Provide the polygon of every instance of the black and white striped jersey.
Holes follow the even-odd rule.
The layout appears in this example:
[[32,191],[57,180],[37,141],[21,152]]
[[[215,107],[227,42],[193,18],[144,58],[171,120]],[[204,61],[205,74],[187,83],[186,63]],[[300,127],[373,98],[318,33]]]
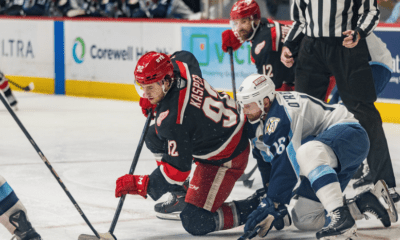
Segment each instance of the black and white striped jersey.
[[291,11],[293,22],[292,28],[285,39],[285,44],[291,48],[291,44],[300,42],[304,35],[314,38],[339,38],[343,37],[342,32],[349,30],[355,30],[360,33],[361,38],[364,38],[369,35],[378,24],[380,13],[377,4],[377,0],[298,0],[294,0]]

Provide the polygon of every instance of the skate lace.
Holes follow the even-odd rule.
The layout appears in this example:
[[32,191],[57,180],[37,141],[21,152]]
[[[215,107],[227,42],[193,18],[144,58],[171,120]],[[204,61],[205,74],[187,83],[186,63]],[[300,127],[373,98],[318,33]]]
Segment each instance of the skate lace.
[[330,217],[331,221],[327,227],[325,228],[329,228],[335,225],[340,218],[340,214],[339,210],[335,210],[335,211],[328,213],[327,216]]

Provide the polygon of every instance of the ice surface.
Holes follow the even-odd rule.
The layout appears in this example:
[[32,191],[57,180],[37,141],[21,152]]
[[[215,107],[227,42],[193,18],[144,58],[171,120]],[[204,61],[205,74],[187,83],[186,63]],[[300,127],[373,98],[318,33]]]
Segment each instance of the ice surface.
[[[97,231],[107,232],[113,218],[119,199],[114,197],[115,179],[128,173],[145,121],[137,102],[118,101],[16,92],[16,97],[19,102],[19,110],[17,114],[23,124],[56,171]],[[0,174],[4,176],[28,210],[29,217],[33,225],[45,240],[76,240],[81,233],[91,234],[91,231],[50,172],[4,106],[0,103]],[[139,196],[127,196],[125,203],[115,230],[115,234],[119,240],[147,239],[237,239],[243,232],[243,227],[212,233],[202,237],[194,237],[185,232],[179,221],[167,221],[156,218],[153,209],[155,202],[150,199],[145,200]],[[378,220],[357,221],[359,239],[400,239],[400,222],[385,230]],[[384,124],[385,131],[388,140],[396,176],[400,177],[400,149],[398,145],[400,138],[400,126],[396,124]],[[315,239],[315,232],[301,232],[292,226],[282,231],[273,231],[268,235],[268,239]],[[245,188],[242,183],[237,183],[228,201],[246,198],[262,185],[260,176],[257,171],[252,189]],[[152,155],[144,146],[135,174],[149,174],[157,166]],[[11,235],[4,227],[0,227],[0,240],[10,239]],[[250,159],[246,173],[255,165],[255,159]],[[168,198],[167,194],[160,201]]]

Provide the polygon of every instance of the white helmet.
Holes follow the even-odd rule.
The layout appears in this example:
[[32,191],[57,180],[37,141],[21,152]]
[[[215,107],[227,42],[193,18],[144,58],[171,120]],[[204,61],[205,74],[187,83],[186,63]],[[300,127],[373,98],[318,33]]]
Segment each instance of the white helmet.
[[[261,109],[262,113],[260,118],[265,115],[264,106],[264,98],[268,97],[272,103],[275,97],[275,85],[272,80],[272,79],[265,75],[259,74],[252,74],[245,79],[240,86],[238,91],[236,95],[237,95],[237,102],[240,108],[243,109],[245,104],[249,104],[250,103],[255,102],[258,106]],[[251,122],[252,123],[259,122],[259,118],[258,120]]]

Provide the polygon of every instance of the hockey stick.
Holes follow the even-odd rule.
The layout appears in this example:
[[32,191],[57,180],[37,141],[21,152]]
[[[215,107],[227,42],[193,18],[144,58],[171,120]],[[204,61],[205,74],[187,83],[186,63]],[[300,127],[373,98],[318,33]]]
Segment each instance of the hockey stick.
[[28,92],[34,89],[34,84],[32,81],[28,86],[24,87],[23,87],[16,83],[12,81],[7,78],[7,81],[15,86],[20,89]]
[[[152,115],[153,115],[151,109],[148,113],[148,116],[137,147],[129,172],[129,174],[133,174],[134,171],[136,167],[138,160],[140,154],[143,146],[145,137],[150,124]],[[113,234],[121,211],[123,206],[126,195],[122,195],[122,196],[119,201],[112,223],[108,232],[104,234],[99,234],[103,237],[104,236],[109,237],[106,239],[110,239],[116,240],[116,238]],[[78,238],[78,240],[96,240],[97,238],[93,236],[84,234],[81,234]]]
[[233,52],[231,47],[228,48],[228,49],[230,57],[231,74],[232,83],[233,93],[234,99],[236,104],[236,89],[235,76],[234,67],[233,56]]
[[93,232],[98,238],[100,238],[97,232],[93,227],[85,215],[64,184],[50,163],[36,144],[32,137],[30,135],[25,128],[7,102],[4,97],[0,94],[0,99],[3,103],[16,122],[36,151],[45,164],[56,179],[75,207],[79,213]]
[[249,179],[255,171],[257,168],[258,166],[257,163],[249,173],[245,173],[236,181],[243,181],[243,185],[246,187],[251,188],[253,184],[254,180],[255,179],[249,180]]
[[[228,50],[230,57],[231,75],[232,82],[233,94],[235,102],[236,102],[236,88],[235,77],[234,66],[233,55],[233,51],[231,47],[229,47]],[[254,181],[254,178],[253,180],[249,180],[249,179],[257,168],[257,165],[247,174],[244,173],[237,181],[243,181],[244,186],[251,188]]]

